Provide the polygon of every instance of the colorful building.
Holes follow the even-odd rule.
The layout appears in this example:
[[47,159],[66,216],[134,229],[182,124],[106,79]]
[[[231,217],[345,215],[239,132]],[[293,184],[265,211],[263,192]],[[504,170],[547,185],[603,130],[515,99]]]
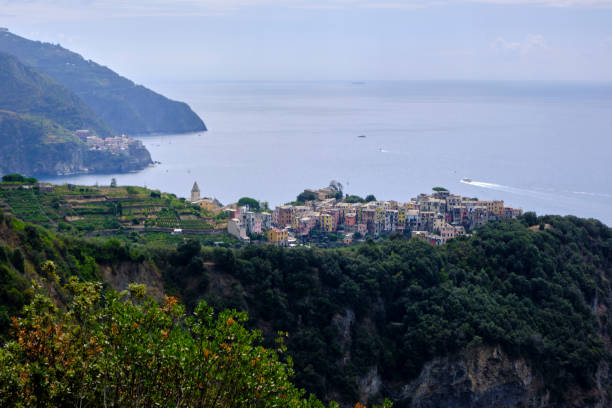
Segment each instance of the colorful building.
[[287,246],[289,237],[286,229],[273,228],[267,231],[267,241],[272,244],[280,246]]

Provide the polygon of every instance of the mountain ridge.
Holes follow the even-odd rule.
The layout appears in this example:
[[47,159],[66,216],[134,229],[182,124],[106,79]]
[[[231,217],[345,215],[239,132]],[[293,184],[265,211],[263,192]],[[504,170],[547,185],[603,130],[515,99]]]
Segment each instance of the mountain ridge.
[[0,52],[0,110],[10,111],[20,114],[26,114],[45,117],[72,131],[80,129],[89,129],[102,137],[112,136],[112,130],[107,124],[100,120],[80,98],[54,80],[23,64],[15,57],[9,54]]
[[9,32],[0,32],[0,51],[13,55],[26,65],[45,74],[81,98],[99,118],[103,120],[118,134],[183,133],[208,130],[202,119],[185,103],[172,100],[145,87],[137,84],[106,67],[58,45],[30,40]]

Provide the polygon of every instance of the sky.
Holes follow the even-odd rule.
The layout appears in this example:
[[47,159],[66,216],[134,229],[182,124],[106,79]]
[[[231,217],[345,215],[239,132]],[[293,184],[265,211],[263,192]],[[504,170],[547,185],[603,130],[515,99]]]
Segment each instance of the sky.
[[612,81],[612,0],[129,0],[0,0],[0,25],[23,37],[60,44],[141,83],[170,80],[425,80],[448,79],[491,80],[573,80]]

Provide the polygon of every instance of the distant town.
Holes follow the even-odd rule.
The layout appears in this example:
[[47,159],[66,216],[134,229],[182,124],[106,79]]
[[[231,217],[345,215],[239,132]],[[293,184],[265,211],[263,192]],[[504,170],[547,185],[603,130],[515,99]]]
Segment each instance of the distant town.
[[125,154],[130,151],[130,148],[144,148],[142,142],[133,138],[131,138],[125,135],[103,138],[93,134],[87,129],[83,129],[81,130],[76,130],[75,133],[87,146],[88,150],[97,151],[106,151],[116,155]]
[[255,200],[246,198],[237,203],[222,208],[216,207],[218,201],[208,198],[201,199],[199,187],[195,182],[191,194],[191,202],[212,211],[223,211],[227,216],[227,232],[243,242],[264,241],[274,245],[291,247],[318,241],[327,236],[349,245],[355,241],[378,237],[395,232],[423,239],[432,244],[441,245],[450,239],[467,234],[490,221],[515,218],[522,214],[522,209],[505,206],[502,200],[484,201],[452,194],[445,188],[435,186],[433,194],[421,194],[405,203],[394,201],[377,201],[374,196],[362,197],[344,195],[340,183],[332,182],[329,187],[316,190],[307,189],[298,196],[298,201],[277,207],[272,211]]

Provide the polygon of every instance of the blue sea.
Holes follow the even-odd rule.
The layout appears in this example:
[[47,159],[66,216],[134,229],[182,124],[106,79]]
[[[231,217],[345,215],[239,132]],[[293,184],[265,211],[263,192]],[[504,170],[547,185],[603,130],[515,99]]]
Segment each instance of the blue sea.
[[144,136],[140,138],[160,164],[137,173],[73,176],[48,178],[53,183],[108,184],[113,176],[123,185],[141,185],[187,197],[194,181],[198,182],[203,196],[216,197],[223,203],[235,202],[241,196],[251,196],[275,206],[292,200],[305,188],[324,187],[332,180],[341,181],[347,193],[361,195],[373,194],[379,199],[405,201],[436,186],[442,186],[462,195],[484,199],[503,199],[507,204],[542,214],[568,214],[599,219],[612,226],[612,84],[569,82],[406,81],[328,82],[240,82],[179,81],[146,84],[169,98],[186,101],[206,122],[210,131],[192,134]]

